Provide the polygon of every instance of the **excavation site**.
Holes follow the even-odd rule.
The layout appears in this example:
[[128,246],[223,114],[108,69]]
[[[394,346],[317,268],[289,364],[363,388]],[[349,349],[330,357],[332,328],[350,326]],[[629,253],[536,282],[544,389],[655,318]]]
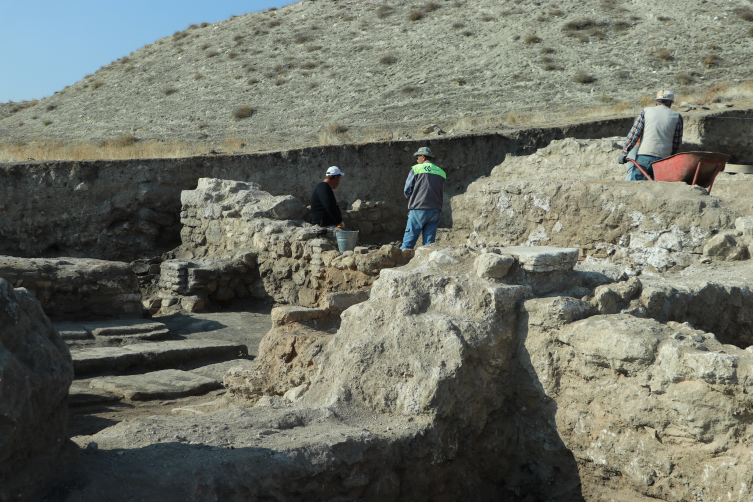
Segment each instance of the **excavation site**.
[[[356,138],[260,151],[220,149],[176,157],[19,160],[0,163],[0,501],[65,502],[138,501],[294,502],[299,501],[744,502],[753,496],[753,338],[753,103],[718,93],[715,103],[662,103],[664,89],[650,82],[651,101],[632,112],[599,118],[561,116],[547,124],[521,123],[445,133],[446,127],[412,114],[405,122],[428,123],[422,132],[368,140]],[[644,181],[626,181],[626,174],[646,171],[639,157],[620,157],[637,115],[645,108],[647,132],[661,107],[682,114],[683,140],[675,155],[654,162]],[[323,12],[370,16],[377,22],[417,23],[462,9],[462,2],[422,5],[424,20],[408,19],[408,7],[324,0],[300,2],[263,16],[268,36],[295,16]],[[435,242],[404,245],[425,181],[443,176]],[[311,191],[332,179],[343,228],[319,223]],[[542,11],[546,20],[562,18],[548,2],[500,2],[507,11],[482,25]],[[0,132],[15,128],[20,116],[46,104],[42,102],[0,120]],[[641,7],[641,2],[603,2],[599,10]],[[63,130],[85,137],[83,122]],[[566,33],[566,44],[592,45]],[[654,139],[644,131],[639,149]],[[499,7],[480,2],[479,12]]]

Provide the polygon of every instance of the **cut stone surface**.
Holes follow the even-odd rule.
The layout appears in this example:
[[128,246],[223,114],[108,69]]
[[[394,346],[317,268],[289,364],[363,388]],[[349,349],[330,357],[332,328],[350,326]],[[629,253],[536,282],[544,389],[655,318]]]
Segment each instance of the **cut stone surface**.
[[90,380],[74,380],[69,389],[69,406],[82,406],[89,405],[104,404],[121,400],[122,396],[114,394],[104,389],[94,389],[90,387]]
[[573,270],[577,262],[579,254],[579,248],[562,248],[546,246],[513,246],[503,248],[503,252],[514,257],[523,269],[528,271],[537,272],[568,271]]
[[250,368],[255,364],[255,360],[245,359],[236,359],[228,361],[204,366],[195,369],[189,370],[192,373],[206,377],[215,379],[218,382],[222,383],[225,375],[230,368],[237,367]]
[[500,278],[505,276],[515,261],[513,257],[508,255],[499,255],[492,253],[484,253],[479,255],[474,262],[474,269],[477,275],[482,278]]
[[85,324],[85,328],[94,336],[102,336],[125,335],[139,334],[148,333],[154,331],[168,329],[163,323],[140,320],[122,320],[102,321],[94,323],[89,323]]
[[281,307],[277,307],[273,309],[271,315],[273,323],[278,326],[293,322],[306,322],[321,318],[327,315],[330,312],[325,308],[313,308],[290,306],[285,306]]
[[216,409],[216,401],[212,401],[208,402],[195,405],[186,406],[172,409],[171,412],[174,415],[192,415],[203,414],[215,411]]
[[169,341],[130,345],[123,347],[102,347],[81,349],[72,351],[74,369],[77,375],[107,370],[121,370],[136,365],[142,365],[155,368],[178,364],[197,359],[208,358],[222,358],[248,354],[245,344],[216,340],[202,340],[192,339],[188,340]]
[[91,388],[104,390],[131,400],[142,400],[176,398],[185,396],[202,394],[222,386],[215,379],[189,372],[172,369],[168,369],[139,375],[114,376],[95,378],[90,381]]

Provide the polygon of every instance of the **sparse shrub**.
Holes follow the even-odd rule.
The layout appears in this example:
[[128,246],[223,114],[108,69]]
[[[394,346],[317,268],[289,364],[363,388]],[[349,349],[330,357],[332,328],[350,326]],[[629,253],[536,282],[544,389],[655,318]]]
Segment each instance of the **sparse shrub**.
[[377,9],[376,13],[379,18],[381,19],[386,17],[391,14],[392,14],[393,10],[392,8],[386,5],[380,5]]
[[210,44],[206,44],[206,43],[201,46],[201,50],[205,50],[209,48],[210,46]]
[[588,32],[590,36],[592,36],[600,40],[604,39],[606,36],[604,32],[598,28],[591,28]]
[[233,59],[236,57],[237,57],[238,53],[235,52],[235,51],[231,51],[227,53],[228,58]]
[[742,19],[746,21],[753,22],[753,10],[747,7],[742,7],[744,8],[738,8],[734,9],[734,12]]
[[275,79],[274,84],[277,86],[279,86],[285,83],[286,82],[285,78],[281,77],[279,77]]
[[393,54],[391,53],[380,58],[379,63],[384,65],[388,65],[393,64],[397,62],[397,57]]
[[559,9],[554,9],[549,12],[550,16],[563,17],[565,16],[565,12]]
[[494,20],[494,17],[488,14],[485,14],[481,16],[481,20],[484,22],[489,22]]
[[314,61],[307,61],[302,64],[301,64],[300,68],[308,70],[316,68],[318,66],[318,62]]
[[715,43],[711,43],[709,46],[710,49],[713,50],[719,50],[720,47]]
[[661,59],[667,61],[672,59],[672,55],[671,51],[665,48],[658,50],[657,56]]
[[752,37],[753,37],[753,27],[751,27],[748,32],[748,35]]
[[121,58],[120,62],[121,64],[125,64],[129,62],[130,60],[128,56]]
[[309,88],[312,89],[318,86],[319,85],[315,82],[310,82],[308,85]]
[[95,89],[97,89],[103,85],[103,81],[99,80],[97,80],[91,84],[91,88],[94,90]]
[[206,57],[209,58],[211,58],[216,56],[220,53],[217,51],[210,51],[206,53]]
[[198,29],[200,27],[196,24],[192,24],[187,28],[190,30]]
[[400,90],[405,94],[412,94],[418,91],[418,87],[410,85],[406,85]]
[[639,16],[635,15],[631,15],[629,19],[632,21],[638,21],[642,19]]
[[328,124],[325,129],[328,132],[333,134],[340,135],[344,134],[348,131],[347,127],[336,122],[335,122]]
[[464,27],[465,26],[464,23],[460,22],[456,22],[451,26],[455,29],[459,29]]
[[113,145],[121,148],[130,146],[134,145],[137,141],[137,139],[134,135],[130,134],[125,134],[118,137],[110,143]]
[[537,21],[542,22],[548,21],[549,18],[545,15],[542,14],[537,17]]
[[51,124],[52,122],[51,120],[45,119],[47,120],[43,120],[43,122],[42,122],[44,126],[47,126]]
[[432,1],[428,3],[424,6],[424,10],[427,12],[432,12],[440,8],[439,4]]
[[281,20],[277,19],[270,20],[267,24],[268,27],[271,28],[279,26],[281,24]]
[[454,5],[454,7],[458,8],[463,6],[463,2],[456,0],[453,5]]
[[473,35],[473,32],[469,30],[464,30],[461,34],[466,37],[469,37]]
[[546,56],[541,58],[542,62],[547,63],[551,63],[555,60],[552,57]]
[[247,106],[241,106],[236,108],[233,112],[233,117],[239,120],[247,118],[251,116],[255,111],[253,107]]
[[533,44],[541,42],[541,38],[539,37],[534,33],[528,33],[524,38],[524,42],[527,44]]
[[557,65],[553,62],[549,61],[551,62],[546,62],[543,67],[544,70],[547,71],[554,71],[558,69]]
[[551,54],[555,52],[555,49],[554,49],[550,47],[542,47],[541,52],[544,54]]
[[193,80],[199,80],[204,77],[202,76],[204,75],[196,73],[198,74],[195,74],[193,78],[195,79]]
[[208,22],[202,22],[200,25],[201,28],[204,28],[210,25],[209,24]]
[[252,78],[247,80],[247,85],[251,85],[255,84],[259,82],[259,80],[255,78]]
[[295,36],[294,41],[297,44],[302,44],[307,42],[311,39],[310,35],[304,33],[300,33]]
[[598,99],[599,101],[605,104],[610,104],[613,100],[611,97],[605,94],[601,95],[600,95]]
[[663,22],[667,22],[671,20],[671,18],[664,16],[659,16],[658,15],[657,20]]
[[703,60],[703,64],[708,68],[718,65],[718,63],[719,59],[720,59],[718,54],[710,54]]
[[322,46],[318,45],[309,45],[305,48],[307,52],[311,52],[316,51],[322,49]]
[[650,96],[642,96],[639,102],[642,107],[646,107],[649,106],[654,103],[654,97]]
[[423,18],[423,14],[421,11],[415,10],[417,11],[413,11],[409,14],[408,19],[411,21],[417,21]]
[[680,85],[688,85],[692,83],[693,82],[693,78],[689,75],[686,73],[683,73],[676,75],[675,78]]
[[347,15],[342,18],[343,21],[348,21],[346,22],[352,21],[356,18],[355,17],[351,15]]
[[56,106],[54,105],[49,105],[46,107],[46,111],[51,111],[55,110]]
[[165,88],[163,91],[164,94],[169,96],[170,95],[175,93],[179,91],[178,90],[176,87],[172,86]]
[[615,23],[614,22],[613,28],[617,31],[626,31],[630,28],[630,24],[624,21],[619,21]]
[[607,10],[611,10],[615,8],[616,4],[615,0],[602,0],[601,4],[601,8]]
[[24,125],[24,122],[23,121],[19,121],[21,122],[17,122],[19,123],[17,124],[19,127]]
[[459,86],[462,86],[466,84],[466,80],[465,79],[461,77],[458,77],[453,80],[453,83]]
[[584,19],[574,20],[565,24],[562,31],[569,32],[580,31],[587,30],[593,28],[598,27],[598,24],[593,20],[589,18]]
[[582,70],[578,72],[573,76],[573,81],[577,83],[586,84],[594,82],[595,78],[584,71]]

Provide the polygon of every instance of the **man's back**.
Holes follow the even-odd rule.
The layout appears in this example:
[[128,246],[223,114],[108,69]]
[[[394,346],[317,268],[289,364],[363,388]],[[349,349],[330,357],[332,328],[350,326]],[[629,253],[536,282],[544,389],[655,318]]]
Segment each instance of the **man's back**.
[[[445,172],[437,166],[429,162],[425,162],[422,164],[417,164],[412,167],[413,180],[409,197],[408,210],[420,209],[432,209],[441,210],[443,206],[443,187],[446,177]],[[406,187],[407,188],[411,183],[410,177]]]
[[680,114],[668,107],[659,105],[661,106],[649,107],[644,110],[644,115],[645,123],[638,154],[665,158],[672,155],[674,137],[678,122],[680,119]]
[[341,210],[337,204],[332,188],[325,182],[319,182],[316,186],[312,194],[310,204],[311,204],[312,224],[317,224],[323,226],[337,225],[342,222]]

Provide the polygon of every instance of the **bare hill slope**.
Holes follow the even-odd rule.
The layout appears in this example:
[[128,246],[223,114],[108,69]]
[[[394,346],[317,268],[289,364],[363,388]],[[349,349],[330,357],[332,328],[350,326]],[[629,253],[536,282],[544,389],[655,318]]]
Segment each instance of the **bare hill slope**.
[[261,149],[332,141],[350,136],[351,140],[376,139],[413,132],[424,124],[435,123],[447,130],[484,122],[503,122],[511,112],[553,114],[627,102],[631,114],[639,105],[640,98],[666,86],[685,96],[706,92],[712,84],[727,84],[729,93],[749,79],[753,65],[753,4],[748,0],[717,2],[682,0],[661,3],[645,0],[486,1],[482,0],[391,3],[363,0],[301,1],[278,10],[242,15],[214,24],[196,25],[138,50],[48,98],[0,120],[0,140],[9,143],[46,139],[66,142],[147,139],[217,143],[230,137]]

